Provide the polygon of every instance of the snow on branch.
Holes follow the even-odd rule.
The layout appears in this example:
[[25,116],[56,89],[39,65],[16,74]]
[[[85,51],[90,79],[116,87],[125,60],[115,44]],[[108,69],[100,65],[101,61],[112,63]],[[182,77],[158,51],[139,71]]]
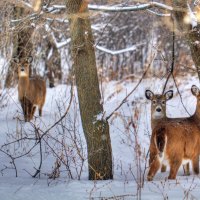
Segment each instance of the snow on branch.
[[96,48],[99,50],[112,55],[116,55],[132,51],[135,51],[136,50],[138,46],[144,45],[146,43],[141,43],[143,44],[135,45],[134,45],[130,47],[124,49],[118,50],[110,50],[104,47],[102,47],[98,45],[96,45]]
[[[166,10],[172,11],[173,9],[173,7],[160,3],[156,2],[152,2],[144,4],[143,4],[131,6],[110,6],[98,5],[94,5],[88,4],[88,9],[90,10],[101,11],[114,12],[118,12],[135,11],[144,10],[149,9],[155,7]],[[53,5],[53,6],[46,8],[49,12],[51,12],[56,9],[59,10],[67,9],[65,5]]]
[[188,2],[187,1],[187,5],[189,12],[188,11],[188,16],[186,16],[184,20],[185,22],[186,23],[191,24],[193,29],[195,27],[197,26],[197,19],[194,13],[193,13],[191,8]]
[[173,9],[173,7],[169,6],[166,5],[161,3],[155,2],[151,2],[149,3],[143,4],[132,6],[125,6],[121,7],[117,6],[109,6],[93,5],[89,4],[88,6],[89,10],[101,11],[110,12],[119,12],[136,11],[149,9],[155,7],[166,10],[172,11]]
[[[97,11],[112,12],[121,12],[134,11],[145,10],[156,7],[162,9],[170,11],[174,10],[173,9],[173,7],[160,3],[152,1],[152,2],[147,3],[143,4],[139,4],[131,6],[120,6],[96,5],[88,4],[88,9],[91,10]],[[50,13],[56,13],[62,10],[64,10],[66,9],[66,5],[56,5],[48,6],[44,5],[42,10],[45,12]],[[23,2],[25,1],[21,1],[19,2],[24,4],[23,5],[28,7],[31,8],[32,6],[33,5]]]
[[151,13],[160,17],[170,17],[172,15],[169,13],[165,14],[161,13],[158,13],[149,9],[146,10]]
[[58,43],[55,39],[56,47],[59,49],[67,45],[71,42],[71,38],[68,38],[68,39],[62,42],[60,42]]
[[[95,46],[96,48],[97,49],[101,51],[112,55],[116,55],[132,51],[134,51],[138,48],[137,47],[144,45],[146,43],[142,43],[140,44],[134,45],[130,47],[124,49],[118,50],[111,50],[101,46],[97,45]],[[66,40],[62,42],[57,42],[55,37],[53,33],[51,33],[53,39],[55,44],[58,49],[62,48],[69,44],[71,42],[71,38],[69,38]]]

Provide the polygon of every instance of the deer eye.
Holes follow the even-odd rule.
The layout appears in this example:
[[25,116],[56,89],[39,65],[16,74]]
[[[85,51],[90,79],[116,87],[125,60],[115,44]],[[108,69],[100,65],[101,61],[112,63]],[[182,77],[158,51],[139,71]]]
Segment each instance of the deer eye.
[[162,104],[165,105],[165,101],[163,99]]
[[156,104],[156,100],[153,100],[153,104]]

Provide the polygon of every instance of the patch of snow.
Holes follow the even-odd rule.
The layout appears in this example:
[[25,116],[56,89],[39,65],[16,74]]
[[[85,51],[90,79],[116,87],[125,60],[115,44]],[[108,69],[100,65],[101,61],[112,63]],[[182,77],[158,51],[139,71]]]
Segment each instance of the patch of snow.
[[[75,200],[90,199],[103,199],[114,198],[130,200],[139,198],[138,194],[141,194],[141,199],[170,199],[199,198],[200,181],[198,176],[192,175],[187,177],[183,176],[183,171],[181,167],[178,173],[177,180],[166,180],[169,170],[165,173],[158,172],[152,182],[147,182],[145,166],[148,166],[148,158],[146,158],[149,146],[151,130],[150,119],[150,102],[145,99],[145,91],[148,87],[155,93],[161,93],[164,80],[155,79],[144,79],[135,91],[122,106],[109,120],[111,141],[112,143],[114,180],[100,181],[87,181],[88,175],[87,157],[86,155],[82,173],[79,182],[75,175],[75,180],[69,179],[66,168],[62,167],[61,176],[55,180],[49,179],[47,174],[51,172],[54,165],[55,159],[53,152],[49,150],[48,146],[43,149],[43,161],[41,171],[40,178],[32,178],[31,175],[39,165],[40,159],[39,148],[35,148],[32,153],[16,160],[16,164],[18,175],[15,179],[15,171],[9,157],[4,153],[0,152],[0,171],[2,176],[0,178],[0,195],[2,200],[32,200],[36,199],[40,200],[71,199]],[[64,85],[60,85],[52,89],[47,88],[47,96],[43,111],[43,116],[39,117],[37,112],[34,119],[29,123],[25,123],[18,119],[23,119],[22,110],[17,98],[17,89],[6,90],[3,94],[9,97],[3,101],[0,101],[0,131],[1,135],[0,146],[4,145],[8,142],[25,135],[29,137],[34,137],[34,129],[33,125],[44,131],[50,127],[64,114],[69,103],[70,95],[70,86]],[[65,126],[67,131],[75,128],[76,137],[80,137],[81,148],[79,150],[86,152],[87,148],[81,124],[76,91],[75,98],[70,108],[68,115],[64,118],[62,122],[52,129],[49,133],[49,143],[53,148],[57,148],[55,141],[50,139],[54,136],[65,141],[67,146],[73,145],[73,138],[65,137],[63,130]],[[104,93],[104,109],[107,113],[111,113],[121,102],[128,93],[134,88],[138,81],[136,79],[132,82],[117,82],[113,81],[102,85]],[[193,84],[199,84],[198,79],[194,77],[189,77],[181,80],[179,87],[181,92],[184,104],[190,113],[193,114],[195,109],[196,103],[195,97],[191,95],[190,89]],[[167,103],[167,115],[170,117],[184,117],[188,116],[181,103],[173,81],[169,81],[168,89],[174,89],[174,98]],[[8,151],[17,156],[34,145],[34,142],[28,141],[9,146]],[[139,190],[139,185],[143,179],[144,175],[144,186]],[[75,174],[75,164],[70,167],[74,176]],[[78,154],[69,151],[68,155],[73,157]],[[97,120],[102,118],[103,112],[97,116]],[[80,158],[76,160],[79,166]],[[101,139],[106,139],[103,135]]]

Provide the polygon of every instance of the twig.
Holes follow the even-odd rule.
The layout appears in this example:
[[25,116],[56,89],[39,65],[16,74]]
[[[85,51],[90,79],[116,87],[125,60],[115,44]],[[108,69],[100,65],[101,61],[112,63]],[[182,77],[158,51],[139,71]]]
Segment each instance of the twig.
[[38,169],[36,169],[36,171],[34,175],[31,177],[35,178],[40,172],[42,164],[42,142],[40,137],[39,141],[40,149],[40,163]]
[[106,121],[108,121],[117,110],[124,104],[129,97],[138,87],[146,75],[155,57],[155,54],[154,54],[152,59],[150,63],[143,74],[136,86],[131,91],[122,101],[114,110],[110,115],[106,117]]
[[69,111],[69,109],[70,109],[74,94],[73,93],[73,84],[72,84],[70,93],[71,93],[70,101],[68,106],[65,112],[59,120],[57,121],[49,128],[44,132],[43,133],[41,137],[41,139],[53,128],[63,120]]
[[175,84],[176,88],[181,100],[182,105],[187,113],[190,117],[192,116],[188,111],[183,102],[181,93],[180,92],[177,84],[175,78],[173,74],[172,73],[173,80]]

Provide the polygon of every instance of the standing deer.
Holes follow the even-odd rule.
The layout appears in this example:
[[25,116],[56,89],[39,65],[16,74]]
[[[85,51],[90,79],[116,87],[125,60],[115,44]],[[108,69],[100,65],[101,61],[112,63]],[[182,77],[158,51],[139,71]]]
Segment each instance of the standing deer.
[[[186,164],[185,169],[189,174],[189,160],[191,160],[193,165],[193,169],[194,173],[199,174],[199,164],[200,132],[200,128],[196,124],[194,119],[195,115],[191,117],[187,118],[166,118],[166,106],[164,106],[167,100],[171,99],[174,93],[171,91],[166,92],[165,95],[154,95],[150,90],[146,90],[146,97],[152,101],[152,109],[151,111],[153,120],[152,121],[152,134],[150,144],[150,157],[149,161],[150,165],[150,169],[147,177],[149,181],[153,179],[154,176],[162,164],[166,163],[170,165],[170,170],[169,179],[175,179],[178,170],[181,164]],[[162,103],[163,107],[158,102]],[[157,119],[159,121],[154,121]]]
[[[153,131],[155,127],[156,127],[164,121],[169,120],[171,119],[167,117],[166,112],[166,102],[171,99],[172,99],[173,95],[173,91],[171,90],[170,90],[163,95],[157,94],[153,95],[155,94],[151,91],[150,90],[146,90],[145,95],[148,100],[151,100],[151,125],[152,131]],[[186,175],[190,175],[189,168],[189,163],[185,164],[187,165],[183,165],[184,173]],[[162,163],[161,172],[166,172],[167,165],[163,164]]]
[[37,105],[39,109],[39,116],[42,116],[42,109],[45,102],[46,92],[46,86],[45,81],[38,77],[29,78],[29,68],[32,61],[32,57],[29,57],[29,58],[25,60],[21,60],[15,59],[16,64],[17,62],[18,70],[18,75],[19,79],[18,86],[18,98],[21,104],[23,110],[24,116],[26,122],[31,120],[33,118],[36,108]]

